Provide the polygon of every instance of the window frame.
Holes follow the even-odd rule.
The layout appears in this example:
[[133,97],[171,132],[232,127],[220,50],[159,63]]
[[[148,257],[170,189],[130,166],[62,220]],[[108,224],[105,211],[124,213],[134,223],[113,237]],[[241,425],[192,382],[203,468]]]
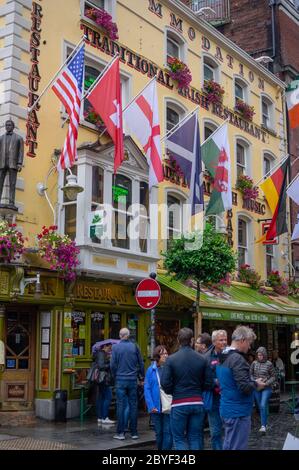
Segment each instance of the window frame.
[[[238,216],[237,223],[237,231],[238,237],[237,239],[238,253],[240,256],[240,250],[244,250],[244,262],[240,263],[239,255],[238,258],[238,267],[240,270],[240,266],[244,264],[249,264],[248,261],[248,251],[249,233],[248,222],[244,217],[240,216]],[[241,221],[245,223],[245,231],[246,243],[245,245],[241,245],[239,239],[239,222]]]
[[168,26],[166,26],[164,32],[164,50],[165,64],[167,67],[168,61],[168,39],[173,42],[179,46],[179,55],[178,59],[186,64],[187,64],[187,43],[184,37],[172,28]]
[[263,178],[266,174],[265,171],[265,160],[267,160],[270,164],[270,172],[274,166],[276,162],[276,158],[272,153],[267,150],[264,150],[262,156],[263,154],[262,163],[262,174]]
[[185,230],[186,223],[190,220],[189,214],[190,210],[188,202],[188,198],[184,192],[177,189],[166,188],[165,193],[166,220],[165,221],[164,227],[164,231],[162,227],[162,235],[161,237],[163,241],[164,235],[166,239],[164,244],[166,249],[167,249],[170,239],[169,234],[169,230],[174,228],[169,226],[169,213],[168,198],[171,197],[179,201],[180,205],[180,229],[174,229],[174,231],[181,235]]
[[[248,104],[249,104],[249,87],[247,82],[242,78],[238,76],[235,76],[233,82],[233,88],[234,104],[235,107],[237,99],[239,99],[243,101]],[[243,93],[243,97],[241,98],[236,95],[236,85],[242,88]]]
[[185,117],[188,111],[187,110],[183,105],[175,100],[166,97],[165,100],[164,106],[165,112],[165,121],[164,119],[165,125],[165,131],[164,133],[166,134],[172,130],[175,126],[174,124],[170,129],[168,129],[168,125],[169,121],[167,119],[167,109],[169,108],[173,111],[179,115],[179,122]]
[[242,147],[244,150],[244,158],[245,162],[243,175],[244,174],[248,176],[251,176],[251,167],[250,163],[251,159],[251,143],[247,140],[240,136],[236,136],[235,139],[235,161],[236,181],[237,181],[239,175],[238,174],[238,167],[242,166],[242,165],[238,163],[238,158],[237,151],[238,145]]
[[202,87],[207,79],[205,77],[205,66],[207,66],[213,73],[213,80],[218,83],[220,83],[220,65],[218,61],[214,58],[208,54],[203,54],[202,67],[202,75],[201,73],[202,79]]
[[[260,106],[261,118],[261,127],[265,128],[271,131],[275,132],[275,107],[274,103],[270,97],[264,94],[261,94]],[[264,123],[264,119],[263,104],[267,105],[268,111],[267,117],[268,123]]]
[[[80,0],[81,17],[85,20],[89,22],[94,25],[96,24],[94,21],[89,18],[85,16],[85,4],[90,4],[89,6],[92,8],[102,8],[98,6],[93,4],[94,0]],[[104,0],[104,10],[109,13],[112,17],[112,19],[115,23],[116,19],[116,0]]]

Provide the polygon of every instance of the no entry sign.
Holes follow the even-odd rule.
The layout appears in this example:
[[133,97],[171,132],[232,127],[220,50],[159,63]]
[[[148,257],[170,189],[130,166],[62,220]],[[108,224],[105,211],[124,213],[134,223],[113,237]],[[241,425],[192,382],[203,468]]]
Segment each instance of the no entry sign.
[[161,291],[159,283],[155,280],[150,278],[146,278],[141,281],[138,285],[136,289],[135,297],[138,304],[142,309],[152,309],[159,303],[161,295]]

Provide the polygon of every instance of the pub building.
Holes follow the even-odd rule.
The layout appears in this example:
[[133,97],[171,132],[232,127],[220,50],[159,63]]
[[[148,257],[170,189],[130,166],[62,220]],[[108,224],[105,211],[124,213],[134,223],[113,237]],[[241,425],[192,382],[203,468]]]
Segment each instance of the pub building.
[[[91,348],[95,342],[108,338],[118,338],[119,328],[127,326],[140,347],[147,366],[150,361],[150,312],[139,308],[134,296],[137,283],[155,271],[162,290],[162,298],[156,309],[156,342],[165,344],[171,353],[176,349],[176,332],[183,326],[196,327],[197,321],[194,310],[195,292],[193,287],[170,280],[163,268],[161,253],[167,249],[168,240],[181,233],[187,222],[185,209],[189,191],[186,178],[163,147],[164,182],[148,191],[148,166],[141,145],[128,133],[124,123],[124,161],[115,176],[113,172],[114,146],[109,136],[91,115],[88,100],[83,103],[78,136],[78,160],[72,170],[83,190],[73,201],[60,190],[65,185],[67,173],[53,171],[67,132],[67,114],[50,87],[34,109],[27,113],[84,34],[86,39],[84,87],[86,91],[115,54],[119,53],[123,108],[156,76],[159,105],[161,136],[172,129],[182,118],[197,107],[202,142],[226,120],[228,124],[232,171],[233,209],[214,221],[217,229],[225,224],[227,240],[239,256],[239,265],[250,264],[266,279],[271,270],[278,269],[287,278],[290,268],[288,262],[289,238],[284,234],[272,245],[254,244],[262,235],[263,226],[271,217],[269,207],[261,192],[255,200],[245,200],[236,186],[239,175],[247,175],[257,182],[287,153],[284,83],[178,0],[136,0],[132,10],[132,0],[68,0],[51,2],[15,0],[0,12],[4,41],[0,75],[5,99],[0,105],[1,125],[10,116],[26,142],[24,167],[17,179],[15,223],[28,239],[28,247],[35,247],[36,237],[43,226],[53,225],[52,204],[59,233],[70,235],[80,249],[80,264],[76,281],[68,284],[31,250],[19,261],[0,265],[0,423],[27,420],[35,416],[53,420],[55,389],[68,390],[68,418],[79,416],[81,388],[91,363]],[[257,333],[257,342],[272,350],[278,348],[290,378],[294,373],[289,360],[291,343],[298,328],[299,312],[296,300],[280,296],[275,298],[270,290],[263,296],[244,285],[234,284],[225,290],[205,289],[200,293],[204,332],[223,327],[230,333],[238,323],[251,325]],[[172,77],[169,63],[171,57],[177,58],[189,67],[192,77],[190,85],[180,88]],[[128,229],[133,216],[133,204],[142,204],[146,211],[141,215],[142,236],[128,237]],[[91,9],[106,9],[119,30],[117,35],[95,22]],[[213,103],[204,88],[205,80],[213,80],[224,89],[223,102]],[[236,106],[238,98],[254,108],[252,119],[245,118]],[[205,200],[209,198],[214,183],[205,175]],[[47,200],[36,187],[42,181],[47,189]],[[40,274],[41,290],[37,289],[37,282],[23,282]],[[157,205],[164,210],[164,217],[154,209]],[[105,211],[108,206],[112,216],[105,219]]]

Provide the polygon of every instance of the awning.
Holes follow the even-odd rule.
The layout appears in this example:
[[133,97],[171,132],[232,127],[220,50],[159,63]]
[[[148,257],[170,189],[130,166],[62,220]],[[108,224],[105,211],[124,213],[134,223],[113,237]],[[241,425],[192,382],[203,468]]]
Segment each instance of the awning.
[[[248,287],[236,284],[229,287],[224,287],[223,291],[215,289],[206,288],[202,288],[200,294],[200,306],[203,314],[203,318],[210,319],[254,323],[292,324],[299,326],[299,301],[293,298],[284,296],[275,296],[270,293],[262,294]],[[175,280],[171,276],[163,274],[158,274],[157,279],[161,284],[193,301],[196,301],[196,291],[195,284],[191,285],[187,285],[180,281]]]

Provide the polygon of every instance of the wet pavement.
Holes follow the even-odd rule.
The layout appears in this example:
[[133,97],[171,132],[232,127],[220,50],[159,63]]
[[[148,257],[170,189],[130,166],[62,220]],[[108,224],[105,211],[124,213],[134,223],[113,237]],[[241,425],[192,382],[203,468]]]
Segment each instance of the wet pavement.
[[[154,432],[150,427],[148,415],[143,415],[138,421],[139,440],[133,441],[128,433],[125,440],[121,441],[113,439],[115,432],[115,425],[98,425],[95,417],[89,418],[81,425],[79,420],[70,420],[66,423],[55,423],[37,419],[35,424],[18,427],[0,426],[0,450],[16,449],[33,450],[31,449],[60,450],[72,449],[77,450],[105,450],[126,448],[137,449],[155,449]],[[271,413],[269,417],[269,427],[266,435],[259,433],[260,424],[259,415],[254,411],[252,422],[252,430],[248,447],[253,450],[278,450],[282,448],[288,432],[299,437],[299,423],[289,411],[287,404],[282,402],[279,413]],[[211,449],[209,433],[206,429],[205,434],[205,449]]]

